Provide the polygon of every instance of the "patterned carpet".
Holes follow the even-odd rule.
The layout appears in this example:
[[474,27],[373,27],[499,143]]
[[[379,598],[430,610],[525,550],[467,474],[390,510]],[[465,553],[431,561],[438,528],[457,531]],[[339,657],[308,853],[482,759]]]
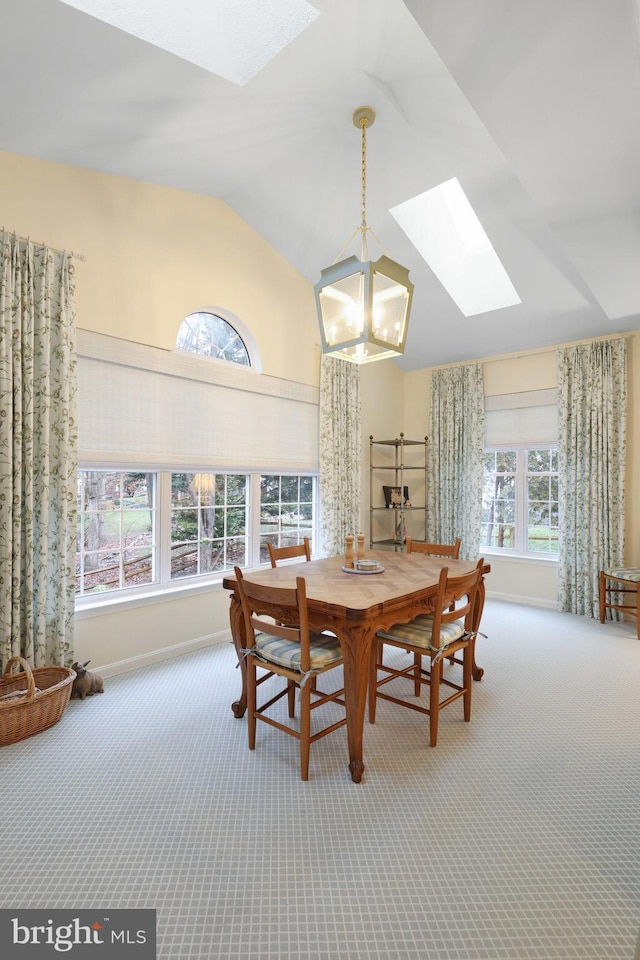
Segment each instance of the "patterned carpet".
[[487,672],[475,687],[471,724],[463,724],[461,702],[442,712],[438,748],[428,747],[427,718],[381,701],[375,726],[365,725],[365,777],[358,786],[348,777],[345,728],[311,746],[310,782],[300,782],[296,741],[261,724],[255,753],[246,748],[246,721],[234,719],[229,706],[240,690],[232,646],[225,644],[106,680],[104,695],[71,703],[58,726],[0,751],[1,866],[0,907],[154,907],[158,918],[158,957],[281,960],[633,960],[640,924],[640,646],[633,624],[601,624],[582,618],[491,601],[487,602],[477,659]]

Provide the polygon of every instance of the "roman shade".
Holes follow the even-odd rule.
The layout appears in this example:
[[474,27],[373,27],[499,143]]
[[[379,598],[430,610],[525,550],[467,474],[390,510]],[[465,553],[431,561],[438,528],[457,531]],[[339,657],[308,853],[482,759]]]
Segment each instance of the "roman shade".
[[318,388],[267,376],[241,366],[148,346],[82,330],[78,334],[79,426],[79,461],[86,466],[118,465],[126,468],[185,469],[278,472],[315,472],[318,468]]

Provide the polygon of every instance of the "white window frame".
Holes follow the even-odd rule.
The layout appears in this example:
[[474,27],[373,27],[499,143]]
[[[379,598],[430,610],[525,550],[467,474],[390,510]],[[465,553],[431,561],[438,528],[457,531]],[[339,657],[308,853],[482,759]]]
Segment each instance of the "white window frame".
[[498,547],[481,543],[480,549],[483,554],[490,554],[497,557],[519,557],[531,560],[540,560],[546,562],[557,562],[558,554],[549,552],[529,550],[528,545],[528,515],[527,480],[530,475],[527,470],[526,455],[529,450],[558,450],[558,442],[530,442],[523,444],[506,443],[486,445],[485,453],[514,451],[516,453],[514,530],[514,547]]
[[222,470],[175,467],[170,470],[160,470],[150,467],[145,470],[138,465],[124,466],[120,463],[111,465],[79,463],[78,472],[93,471],[117,472],[121,473],[136,472],[152,473],[155,477],[155,543],[156,554],[154,561],[157,577],[155,581],[147,584],[76,595],[75,604],[77,611],[108,605],[125,604],[147,597],[167,596],[221,583],[230,568],[213,572],[171,579],[171,474],[176,473],[202,473],[243,475],[248,478],[247,493],[247,562],[245,569],[264,567],[268,564],[260,558],[261,533],[260,529],[261,477],[265,475],[292,476],[308,476],[312,478],[313,488],[312,534],[314,545],[318,543],[318,474],[310,471],[240,470],[226,469]]

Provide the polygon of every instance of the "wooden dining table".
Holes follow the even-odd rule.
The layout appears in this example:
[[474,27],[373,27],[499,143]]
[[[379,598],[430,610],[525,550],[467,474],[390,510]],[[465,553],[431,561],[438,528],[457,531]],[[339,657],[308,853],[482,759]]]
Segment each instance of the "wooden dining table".
[[[469,573],[475,566],[475,562],[435,558],[419,554],[369,550],[366,558],[376,560],[385,568],[381,573],[356,573],[343,571],[344,556],[338,556],[256,570],[246,573],[247,579],[262,584],[281,587],[294,587],[297,576],[305,577],[310,626],[315,632],[330,631],[340,639],[344,663],[344,680],[350,773],[353,781],[359,784],[363,775],[363,732],[373,638],[378,630],[387,628],[396,623],[409,621],[419,614],[432,611],[441,569],[446,565],[452,575]],[[223,587],[231,592],[230,621],[233,640],[238,654],[242,677],[241,697],[231,707],[235,716],[240,719],[246,711],[246,667],[242,651],[246,649],[244,622],[234,575],[227,575],[223,580]],[[478,631],[484,603],[484,575],[475,609],[474,629]],[[484,671],[476,665],[474,651],[473,678],[480,681]],[[490,565],[484,565],[483,574],[490,572]]]

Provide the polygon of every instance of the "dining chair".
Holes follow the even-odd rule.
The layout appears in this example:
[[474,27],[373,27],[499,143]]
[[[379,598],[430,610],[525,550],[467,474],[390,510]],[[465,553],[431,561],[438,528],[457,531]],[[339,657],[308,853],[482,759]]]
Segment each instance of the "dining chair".
[[406,537],[406,553],[420,553],[436,557],[440,557],[458,560],[461,543],[461,539],[457,538],[453,544],[428,543],[428,542],[415,540],[409,536]]
[[[369,722],[375,723],[377,699],[384,699],[427,715],[430,719],[430,743],[433,748],[437,745],[439,712],[458,698],[463,698],[464,720],[469,721],[471,716],[472,672],[476,631],[473,627],[475,601],[485,560],[481,558],[472,572],[461,576],[450,576],[447,566],[441,569],[433,613],[418,616],[408,624],[397,624],[376,634],[372,653],[369,688]],[[429,707],[381,691],[391,680],[412,680],[416,699],[420,697],[421,688],[425,683],[430,687]],[[453,657],[458,651],[462,651],[462,684],[457,684],[442,675],[443,658]],[[413,655],[413,663],[402,669],[384,663],[384,645],[401,649]],[[452,688],[454,692],[441,701],[441,686]],[[429,670],[423,667],[423,657],[430,658]]]
[[308,537],[304,537],[302,543],[286,546],[276,547],[268,540],[267,545],[272,568],[276,567],[279,560],[291,559],[297,557],[304,557],[307,561],[311,561],[311,555],[310,542]]
[[[297,577],[295,587],[273,587],[249,581],[244,577],[240,568],[235,567],[235,575],[244,618],[246,641],[247,704],[249,749],[255,750],[257,720],[262,721],[298,739],[300,744],[301,780],[308,781],[310,745],[346,724],[344,688],[331,692],[321,692],[310,682],[323,673],[342,665],[343,661],[339,640],[333,635],[312,633],[309,628],[305,578]],[[342,704],[340,719],[311,734],[311,712],[317,708],[330,703]],[[288,713],[291,720],[295,718],[295,690],[299,690],[300,708],[299,726],[283,723],[266,712],[284,696],[288,696]],[[275,675],[286,680],[286,685],[274,693],[270,689],[265,700],[258,704],[258,688]],[[257,667],[267,671],[258,677]]]
[[[413,540],[410,536],[406,536],[406,552],[423,554],[438,558],[455,559],[459,559],[459,555],[461,543],[461,539],[457,537],[453,544],[444,544]],[[460,662],[455,659],[454,655],[450,655],[449,659],[451,663]],[[454,606],[450,607],[453,611]]]
[[[640,639],[640,567],[628,567],[626,568],[611,568],[599,571],[599,604],[600,622],[604,623],[607,609],[616,610],[630,615],[636,618],[638,639]],[[629,597],[621,597],[629,593]],[[631,599],[635,602],[625,602]]]
[[[308,537],[304,537],[302,542],[297,544],[279,547],[275,547],[270,540],[267,544],[272,568],[276,568],[280,560],[284,560],[293,559],[297,557],[304,557],[308,563],[311,559],[311,555],[310,542]],[[314,676],[311,681],[312,691],[316,686],[316,680]]]

